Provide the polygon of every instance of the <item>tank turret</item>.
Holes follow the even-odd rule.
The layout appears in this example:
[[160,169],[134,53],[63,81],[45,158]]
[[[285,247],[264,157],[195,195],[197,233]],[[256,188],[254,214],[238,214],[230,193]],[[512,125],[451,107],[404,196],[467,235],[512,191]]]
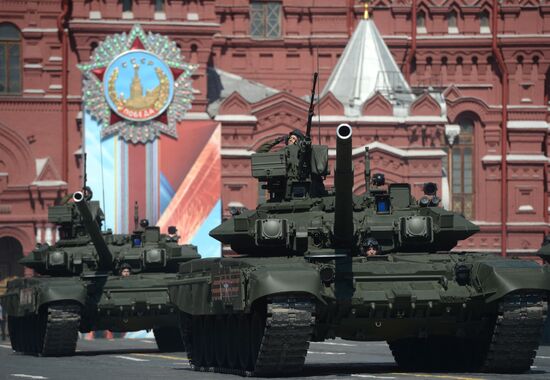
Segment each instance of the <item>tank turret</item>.
[[82,222],[90,238],[96,249],[99,259],[99,270],[111,270],[113,265],[113,256],[107,245],[97,222],[92,215],[87,202],[83,193],[78,191],[73,194],[73,200],[80,213],[82,220]]

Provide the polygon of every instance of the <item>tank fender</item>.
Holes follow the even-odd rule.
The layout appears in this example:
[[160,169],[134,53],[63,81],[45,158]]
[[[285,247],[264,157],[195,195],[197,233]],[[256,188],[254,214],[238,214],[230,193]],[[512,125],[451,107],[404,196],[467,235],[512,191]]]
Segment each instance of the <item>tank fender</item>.
[[27,279],[20,279],[15,283],[11,285],[3,300],[3,305],[8,315],[15,316],[22,316],[37,313],[42,306],[54,302],[64,301],[75,302],[84,305],[86,297],[86,289],[79,281],[71,279],[64,279],[60,281],[40,281],[33,278]]
[[298,293],[309,294],[323,303],[326,303],[321,295],[321,290],[322,283],[320,277],[319,272],[312,267],[300,266],[298,268],[285,266],[280,268],[266,267],[259,268],[249,273],[247,290],[248,296],[248,306],[252,305],[253,302],[263,297],[276,294],[285,293]]
[[535,290],[550,293],[550,266],[541,266],[535,262],[524,260],[496,260],[481,262],[473,266],[473,283],[479,286],[484,294],[492,294],[485,299],[487,303],[495,301],[516,290]]

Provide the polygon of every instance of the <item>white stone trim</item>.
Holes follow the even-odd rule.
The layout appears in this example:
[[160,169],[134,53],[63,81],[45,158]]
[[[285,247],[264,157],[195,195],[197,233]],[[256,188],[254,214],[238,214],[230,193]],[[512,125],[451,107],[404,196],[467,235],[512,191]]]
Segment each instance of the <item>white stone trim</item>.
[[165,20],[167,19],[166,14],[164,11],[159,11],[161,12],[154,12],[154,20]]
[[450,145],[452,146],[454,143],[455,138],[460,134],[461,128],[459,124],[446,124],[445,127],[445,134]]
[[[448,121],[446,117],[440,116],[409,116],[405,117],[391,116],[363,116],[351,117],[343,115],[321,115],[320,118],[321,122],[359,122],[382,123],[402,124],[407,122],[414,123],[447,123]],[[318,120],[317,116],[314,120]]]
[[43,65],[41,64],[32,64],[28,63],[23,65],[24,69],[42,69],[43,67]]
[[252,115],[217,115],[215,118],[216,121],[227,122],[243,121],[244,122],[257,122],[257,117]]
[[[549,223],[539,222],[507,222],[506,225],[509,226],[536,226],[540,227],[541,226],[545,227],[546,226],[550,226],[550,224]],[[475,221],[470,221],[473,223],[479,226],[501,226],[500,222],[478,221],[473,220]]]
[[58,29],[56,28],[40,28],[26,27],[21,30],[23,33],[28,32],[35,32],[50,33],[54,33],[58,32]]
[[546,121],[536,120],[528,121],[530,120],[515,120],[511,121],[508,121],[507,126],[508,129],[523,130],[545,130],[549,129],[550,125]]
[[126,11],[122,12],[122,19],[125,20],[132,20],[134,19],[134,15],[132,11]]
[[60,56],[50,56],[49,59],[50,62],[60,62],[62,61],[62,57]]
[[39,158],[35,160],[36,176],[39,176],[44,168],[45,165],[48,160],[48,158]]
[[534,207],[531,205],[521,205],[518,207],[518,211],[521,212],[532,212],[534,211]]
[[65,185],[67,185],[67,182],[60,180],[48,180],[44,181],[34,181],[30,184],[37,186],[42,187],[55,187]]
[[89,19],[92,20],[100,20],[102,19],[102,15],[100,11],[90,11],[89,14]]
[[41,89],[26,89],[22,92],[30,94],[44,94],[45,92],[45,90]]
[[230,157],[249,157],[256,152],[251,150],[235,148],[222,148],[221,151],[221,156]]
[[53,84],[49,86],[49,89],[54,90],[58,90],[62,89],[62,85],[58,84]]
[[[213,22],[208,22],[176,21],[150,21],[140,20],[139,23],[141,25],[154,25],[185,26],[202,26],[219,27],[221,24]],[[70,24],[107,24],[132,25],[136,22],[127,19],[109,20],[100,20],[78,19],[72,19]],[[54,30],[57,31],[57,29]]]
[[184,115],[183,119],[186,120],[211,120],[211,118],[209,114],[205,112],[188,112]]
[[[369,151],[379,149],[403,158],[414,158],[412,157],[421,158],[425,158],[429,157],[436,158],[441,158],[447,156],[446,152],[440,149],[403,149],[391,146],[387,144],[376,141],[365,145],[361,147],[355,148],[352,151],[352,155],[355,156],[364,154],[365,147],[369,147]],[[334,156],[336,155],[336,149],[329,149],[329,155]]]
[[[507,157],[507,162],[519,162],[523,161],[534,162],[550,162],[549,158],[543,155],[537,154],[538,155],[518,154],[508,154]],[[482,162],[501,162],[501,155],[486,155],[481,158]]]
[[194,12],[189,12],[186,17],[188,21],[199,21],[200,18],[198,13]]

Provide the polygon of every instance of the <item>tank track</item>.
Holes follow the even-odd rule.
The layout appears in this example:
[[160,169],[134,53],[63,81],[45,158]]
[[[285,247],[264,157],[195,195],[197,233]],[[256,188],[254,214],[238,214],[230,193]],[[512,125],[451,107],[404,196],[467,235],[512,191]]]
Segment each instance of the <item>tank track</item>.
[[403,369],[427,371],[432,370],[477,371],[497,373],[520,373],[528,371],[534,360],[541,336],[547,312],[547,301],[540,293],[518,292],[509,295],[500,300],[496,312],[486,326],[486,332],[479,337],[467,339],[460,339],[455,337],[435,336],[422,339],[418,338],[409,338],[388,343],[398,365]]
[[78,331],[80,323],[80,307],[75,305],[53,305],[48,308],[47,321],[44,336],[44,342],[41,355],[46,356],[61,356],[74,354],[78,337]]
[[547,302],[540,294],[520,293],[515,293],[505,297],[499,304],[499,309],[486,356],[481,368],[483,372],[517,373],[528,371],[534,360],[539,344],[547,312]]
[[[314,315],[315,305],[311,300],[285,297],[274,297],[268,300],[265,316],[265,320],[262,324],[264,327],[256,351],[252,353],[252,360],[248,366],[238,365],[234,367],[216,365],[212,366],[206,366],[199,363],[194,358],[196,352],[190,341],[188,333],[193,333],[188,330],[186,342],[188,348],[188,354],[192,368],[197,371],[235,374],[243,376],[262,376],[285,375],[297,373],[302,370],[307,353],[315,319]],[[213,342],[215,346],[224,344],[218,334],[218,339]],[[247,335],[251,332],[239,331],[239,335]],[[248,319],[253,321],[254,317]],[[250,329],[254,328],[248,325]]]

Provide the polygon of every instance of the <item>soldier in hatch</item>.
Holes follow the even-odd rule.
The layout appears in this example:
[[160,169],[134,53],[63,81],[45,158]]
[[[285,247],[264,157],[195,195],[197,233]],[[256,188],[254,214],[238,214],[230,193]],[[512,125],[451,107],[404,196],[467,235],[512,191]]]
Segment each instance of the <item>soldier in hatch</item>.
[[286,136],[281,136],[267,142],[263,144],[257,149],[256,153],[266,153],[270,151],[274,147],[284,140],[286,145],[292,145],[297,144],[301,141],[305,139],[304,135],[299,129],[295,129]]
[[377,240],[371,237],[368,238],[362,242],[361,247],[361,256],[367,256],[365,257],[375,256],[380,254],[380,248],[379,244]]

